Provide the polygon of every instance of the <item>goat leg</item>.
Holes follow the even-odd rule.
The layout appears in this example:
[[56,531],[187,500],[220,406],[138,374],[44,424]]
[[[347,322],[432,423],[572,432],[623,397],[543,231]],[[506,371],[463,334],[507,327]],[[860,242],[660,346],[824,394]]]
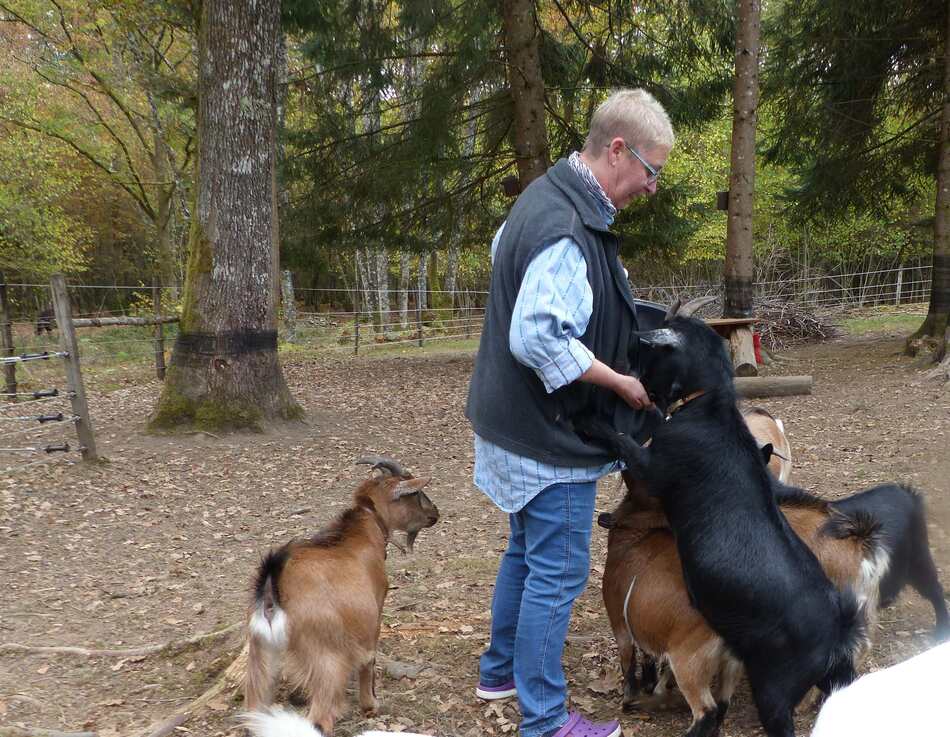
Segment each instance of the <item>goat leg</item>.
[[619,432],[609,423],[601,418],[590,415],[583,415],[574,420],[574,430],[587,442],[602,446],[607,448],[626,464],[628,469],[635,478],[644,478],[649,460],[649,450],[641,446],[629,436]]
[[375,692],[375,657],[359,668],[359,701],[361,709],[365,715],[371,715],[376,713],[379,705]]

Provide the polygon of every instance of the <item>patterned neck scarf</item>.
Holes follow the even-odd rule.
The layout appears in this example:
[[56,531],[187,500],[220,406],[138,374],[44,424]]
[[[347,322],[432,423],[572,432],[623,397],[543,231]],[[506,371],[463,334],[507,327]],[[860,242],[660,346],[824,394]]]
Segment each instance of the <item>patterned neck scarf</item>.
[[568,161],[572,168],[578,175],[584,183],[588,191],[600,207],[607,220],[608,224],[612,223],[615,216],[616,216],[617,210],[595,177],[593,173],[580,157],[580,153],[576,151],[569,156]]

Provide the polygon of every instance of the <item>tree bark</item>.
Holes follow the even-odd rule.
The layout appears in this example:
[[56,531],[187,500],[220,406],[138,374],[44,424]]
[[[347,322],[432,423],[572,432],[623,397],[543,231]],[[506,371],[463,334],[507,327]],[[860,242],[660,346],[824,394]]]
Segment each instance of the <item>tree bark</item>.
[[427,270],[429,253],[421,253],[418,261],[417,284],[417,305],[420,310],[428,310],[428,288],[427,284],[428,276]]
[[375,264],[377,279],[379,314],[379,319],[384,333],[389,332],[390,314],[389,269],[389,264],[388,249],[384,246],[380,246],[376,251],[376,260]]
[[950,339],[950,261],[950,8],[945,8],[944,34],[943,103],[937,134],[937,165],[931,295],[927,317],[919,329],[907,339],[906,350],[914,356],[925,343],[934,343],[934,361],[939,363],[947,356],[947,344]]
[[452,237],[451,243],[447,250],[445,276],[444,277],[444,290],[446,291],[450,306],[454,309],[458,306],[458,301],[456,297],[458,267],[461,251],[461,247],[459,242],[460,234],[456,231]]
[[399,301],[399,315],[401,329],[405,330],[409,328],[408,305],[409,287],[411,276],[411,269],[412,255],[410,251],[403,249],[400,253]]
[[760,31],[760,0],[736,0],[738,21],[735,58],[734,105],[729,202],[729,214],[727,230],[726,259],[724,269],[724,317],[746,317],[752,315],[754,262],[753,253],[753,222],[756,124],[757,120],[759,39]]
[[289,393],[277,357],[277,278],[276,145],[280,3],[259,3],[254,0],[203,0],[199,25],[199,82],[197,190],[191,230],[181,326],[162,393],[149,425],[154,429],[194,428],[211,430],[262,429],[263,422],[301,418],[302,410]]
[[504,42],[508,64],[508,82],[514,110],[513,138],[520,185],[522,190],[533,180],[545,173],[550,164],[546,127],[544,84],[541,71],[538,32],[534,0],[503,0],[503,9]]

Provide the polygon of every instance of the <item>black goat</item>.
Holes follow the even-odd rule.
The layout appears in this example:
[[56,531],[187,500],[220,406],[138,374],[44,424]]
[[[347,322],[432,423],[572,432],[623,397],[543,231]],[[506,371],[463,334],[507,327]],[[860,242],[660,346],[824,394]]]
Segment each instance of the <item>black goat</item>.
[[[579,418],[574,424],[582,434],[606,443],[661,502],[675,537],[690,600],[745,666],[760,720],[769,737],[794,737],[793,709],[813,685],[826,691],[849,684],[855,677],[853,658],[866,636],[860,610],[852,592],[839,592],[828,579],[815,556],[795,534],[778,509],[762,454],[736,406],[732,365],[721,338],[701,320],[673,316],[663,328],[637,335],[646,346],[641,378],[658,408],[670,418],[655,430],[651,447],[643,448],[599,418]],[[721,703],[693,725],[687,737],[706,737],[717,732],[726,708]]]
[[[880,537],[884,553],[887,557],[887,571],[881,580],[878,600],[881,607],[889,606],[908,584],[933,605],[936,620],[934,636],[939,640],[950,638],[950,617],[935,564],[930,552],[924,503],[919,494],[909,487],[896,484],[883,484],[830,503],[848,516],[858,512],[874,518],[880,525]],[[799,489],[775,482],[774,487],[778,502],[806,494]]]
[[35,334],[38,336],[45,332],[50,333],[56,328],[56,324],[54,310],[48,307],[38,313],[35,323]]

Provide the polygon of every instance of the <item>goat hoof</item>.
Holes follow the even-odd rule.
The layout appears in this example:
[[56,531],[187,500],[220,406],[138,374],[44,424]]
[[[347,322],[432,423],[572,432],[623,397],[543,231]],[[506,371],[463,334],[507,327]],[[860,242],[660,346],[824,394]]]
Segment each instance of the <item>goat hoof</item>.
[[377,714],[379,709],[379,702],[376,698],[372,700],[374,701],[361,704],[361,709],[364,716],[373,716]]

